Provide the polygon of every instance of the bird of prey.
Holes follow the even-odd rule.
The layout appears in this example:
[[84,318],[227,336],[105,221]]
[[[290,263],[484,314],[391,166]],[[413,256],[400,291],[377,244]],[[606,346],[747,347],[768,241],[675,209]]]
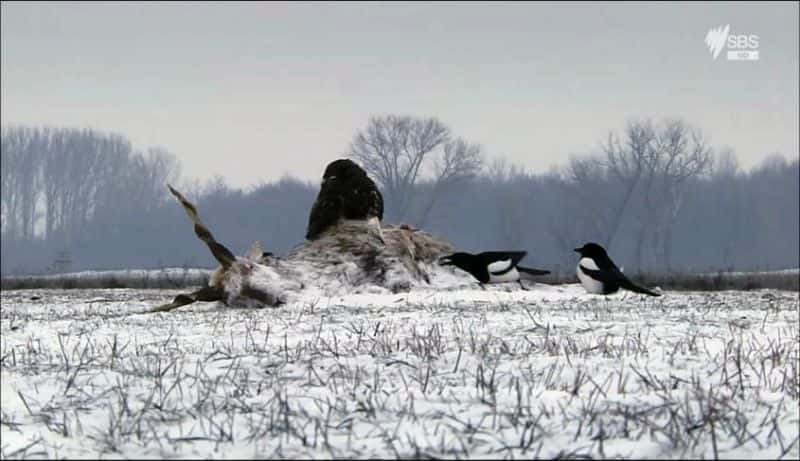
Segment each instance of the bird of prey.
[[383,220],[383,198],[375,183],[368,177],[366,172],[358,165],[349,159],[339,159],[332,162],[327,166],[323,175],[320,191],[312,207],[307,228],[306,239],[313,240],[319,237],[326,229],[337,224],[340,219],[359,220]]

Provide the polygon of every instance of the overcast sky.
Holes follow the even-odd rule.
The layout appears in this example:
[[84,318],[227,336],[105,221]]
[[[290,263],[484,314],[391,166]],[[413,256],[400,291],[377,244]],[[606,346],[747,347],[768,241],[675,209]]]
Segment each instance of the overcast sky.
[[[569,155],[590,152],[613,130],[618,131],[634,117],[680,117],[702,129],[713,145],[734,147],[744,168],[777,151],[794,158],[798,151],[798,3],[632,4],[415,3],[411,4],[151,3],[2,3],[2,123],[86,127],[123,134],[138,147],[163,146],[180,158],[184,176],[203,180],[219,174],[234,186],[247,186],[278,178],[285,173],[317,182],[327,162],[342,156],[354,134],[373,114],[402,114],[440,117],[456,134],[483,145],[488,156],[504,156],[539,173],[565,162]],[[730,24],[730,34],[758,34],[760,60],[751,62],[727,61],[725,51],[714,61],[704,41],[708,29]]]

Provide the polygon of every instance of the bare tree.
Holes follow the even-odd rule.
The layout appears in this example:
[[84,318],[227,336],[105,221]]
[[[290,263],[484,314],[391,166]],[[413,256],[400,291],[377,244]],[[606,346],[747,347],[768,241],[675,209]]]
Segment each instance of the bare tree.
[[[656,134],[653,124],[648,120],[642,121],[630,121],[625,128],[624,142],[620,142],[619,137],[610,132],[606,145],[603,148],[607,169],[609,173],[621,186],[623,190],[622,197],[618,200],[611,201],[613,214],[610,220],[610,226],[604,238],[605,247],[610,247],[619,229],[626,210],[635,191],[641,180],[646,168],[645,164],[647,159],[652,156]],[[638,234],[638,246],[640,252],[646,230],[646,223],[640,223]]]
[[656,218],[652,221],[656,242],[657,257],[663,271],[671,270],[672,234],[673,224],[683,203],[687,181],[710,172],[712,152],[700,131],[679,120],[665,120],[656,139],[656,149],[650,152],[647,160],[648,176],[653,181],[652,188],[647,188],[646,203],[650,215]]
[[571,208],[578,211],[573,213],[573,220],[580,220],[580,224],[576,228],[580,235],[574,236],[579,240],[587,239],[605,242],[609,240],[610,230],[614,224],[611,212],[614,208],[605,204],[613,202],[608,194],[613,191],[608,185],[608,179],[602,158],[595,156],[571,156],[564,172],[564,188]]
[[[604,157],[590,156],[582,158],[571,158],[565,173],[565,189],[571,208],[576,210],[574,219],[581,222],[579,230],[611,247],[627,213],[634,219],[633,241],[634,257],[637,269],[641,271],[644,253],[649,241],[653,244],[658,262],[664,270],[669,270],[671,264],[672,240],[672,228],[682,204],[687,181],[707,172],[710,162],[710,150],[699,131],[680,120],[666,120],[657,125],[649,120],[636,120],[628,123],[621,137],[611,133],[602,148]],[[560,233],[567,232],[564,223],[554,222]]]
[[84,235],[90,223],[100,221],[109,233],[119,233],[120,222],[140,211],[150,211],[165,198],[160,191],[164,183],[174,179],[178,171],[177,159],[163,149],[150,148],[146,153],[133,152],[129,141],[120,135],[100,133],[90,129],[76,129],[20,126],[2,128],[2,230],[3,236],[30,242],[38,240],[59,246],[67,245],[75,239]]
[[18,177],[16,173],[20,155],[19,149],[17,149],[12,129],[4,127],[2,129],[2,141],[0,144],[0,164],[2,164],[0,171],[0,221],[3,237],[11,237],[16,234],[17,224],[16,209],[18,202],[16,199],[16,184]]
[[[656,132],[651,121],[629,121],[622,136],[610,132],[605,144],[601,146],[602,155],[572,156],[562,173],[563,180],[560,184],[571,217],[569,221],[551,220],[552,234],[559,241],[564,240],[569,248],[574,248],[574,241],[590,240],[599,242],[610,249],[621,227],[627,210],[634,208],[633,199],[637,192],[641,192],[643,180],[647,173],[646,160],[655,147]],[[645,236],[648,230],[647,219],[643,218],[639,224],[636,237],[639,247],[643,246]]]
[[138,203],[138,196],[115,194],[117,190],[138,173],[131,170],[131,145],[123,136],[100,133],[92,130],[56,129],[45,131],[48,140],[42,148],[43,155],[40,167],[43,177],[43,192],[45,208],[45,239],[57,238],[67,242],[82,233],[108,200],[116,199],[123,204]]
[[495,158],[488,167],[485,177],[487,181],[479,186],[490,190],[493,198],[493,213],[498,237],[497,241],[509,248],[517,248],[522,245],[529,230],[526,225],[531,213],[530,199],[529,177],[523,165],[510,163],[504,158]]
[[364,130],[357,133],[349,146],[348,155],[360,164],[381,187],[387,206],[387,214],[398,220],[406,218],[414,201],[415,189],[423,174],[425,166],[429,165],[435,170],[434,189],[430,202],[424,209],[421,219],[425,220],[436,199],[447,186],[461,179],[469,177],[479,171],[482,164],[479,147],[470,145],[461,139],[450,141],[450,129],[436,118],[416,118],[408,116],[389,115],[378,117],[372,117]]
[[39,167],[42,154],[43,136],[40,130],[23,127],[14,127],[3,130],[2,139],[2,187],[3,213],[5,221],[3,228],[6,236],[30,241],[34,236],[37,220],[40,216],[41,176]]
[[432,189],[422,213],[417,221],[417,225],[422,226],[426,223],[428,217],[435,203],[445,191],[460,181],[471,179],[479,173],[483,165],[482,148],[478,145],[470,144],[462,138],[446,142],[443,147],[442,155],[434,160],[434,171],[435,177]]
[[743,239],[743,228],[747,226],[743,221],[745,202],[741,192],[741,183],[739,163],[732,148],[725,148],[717,153],[713,160],[713,164],[708,168],[713,172],[709,180],[710,184],[709,199],[712,205],[706,214],[717,223],[715,231],[719,234],[718,244],[723,267],[729,269],[735,267],[740,252],[736,251]]

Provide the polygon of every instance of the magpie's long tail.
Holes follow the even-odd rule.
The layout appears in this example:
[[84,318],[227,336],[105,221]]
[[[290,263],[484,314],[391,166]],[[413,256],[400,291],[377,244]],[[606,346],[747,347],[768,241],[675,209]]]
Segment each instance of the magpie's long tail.
[[624,280],[624,283],[621,284],[622,287],[634,292],[642,294],[646,294],[651,296],[655,296],[657,297],[662,295],[655,292],[637,285],[628,280]]
[[523,267],[521,266],[517,266],[517,270],[520,272],[525,273],[532,275],[545,275],[550,273],[550,271],[546,270],[535,269]]

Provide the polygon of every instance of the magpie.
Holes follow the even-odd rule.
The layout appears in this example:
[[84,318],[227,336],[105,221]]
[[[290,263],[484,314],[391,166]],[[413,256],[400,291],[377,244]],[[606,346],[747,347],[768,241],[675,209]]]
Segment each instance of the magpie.
[[623,274],[609,257],[605,249],[597,243],[589,242],[582,247],[573,249],[581,255],[576,269],[577,275],[581,283],[588,293],[605,295],[617,292],[621,287],[631,291],[652,296],[660,296],[660,294],[634,284]]
[[452,265],[469,273],[480,282],[482,287],[486,283],[518,282],[522,288],[526,289],[521,280],[521,273],[532,275],[548,275],[550,271],[523,267],[518,265],[519,261],[523,259],[528,252],[522,251],[492,251],[474,254],[459,252],[438,259],[440,265]]

